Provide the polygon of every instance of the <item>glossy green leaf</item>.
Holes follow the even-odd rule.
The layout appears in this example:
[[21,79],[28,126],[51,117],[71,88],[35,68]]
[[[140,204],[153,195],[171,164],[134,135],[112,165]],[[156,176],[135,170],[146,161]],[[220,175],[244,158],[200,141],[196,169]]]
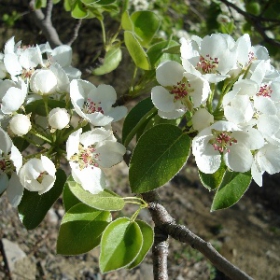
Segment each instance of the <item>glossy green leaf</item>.
[[121,19],[121,25],[123,29],[129,31],[133,31],[134,29],[134,27],[131,19],[127,10],[123,12]]
[[206,174],[199,171],[199,176],[202,183],[204,187],[211,191],[218,188],[222,182],[224,176],[227,168],[223,165],[213,174]]
[[[37,114],[41,116],[47,116],[43,99],[39,99],[41,100],[36,100],[27,104],[25,107],[26,114],[33,113]],[[63,108],[65,108],[65,102],[56,100],[48,99],[48,107],[49,111],[54,108],[58,107]]]
[[99,265],[102,273],[108,272],[110,271],[119,269],[127,266],[135,260],[140,251],[142,247],[143,241],[143,237],[140,228],[137,223],[132,221],[125,217],[124,218],[120,218],[110,223],[104,231],[101,240],[100,247],[101,249],[99,261]]
[[84,204],[80,203],[72,207],[64,216],[62,220],[59,232],[57,243],[57,253],[64,255],[74,255],[86,253],[95,247],[99,245],[102,233],[111,220],[111,216],[110,212],[106,211],[100,211],[92,208]]
[[164,53],[175,54],[180,54],[180,46],[182,45],[178,44],[173,44],[175,45],[170,45],[166,47],[162,50]]
[[84,190],[81,185],[74,181],[68,181],[68,184],[71,191],[80,201],[86,204],[91,207],[101,210],[115,211],[120,210],[124,207],[125,202],[124,202],[123,198],[112,192],[108,190],[105,190],[97,194],[92,194],[88,191]]
[[82,19],[87,17],[88,16],[88,12],[86,8],[84,6],[80,1],[77,1],[71,8],[71,16],[76,19]]
[[140,44],[144,47],[148,47],[155,34],[156,34],[159,29],[160,25],[160,21],[158,15],[151,11],[136,11],[131,15],[131,19],[133,23],[134,27],[134,31],[140,39],[139,40]]
[[114,46],[109,49],[109,50],[105,55],[103,63],[101,66],[93,70],[92,73],[95,75],[103,75],[111,72],[116,69],[121,61],[122,57],[122,54],[120,46]]
[[137,67],[138,67],[145,70],[149,70],[151,69],[149,59],[146,53],[142,47],[134,34],[130,31],[125,31],[124,34],[124,38],[125,44],[127,48],[129,53]]
[[14,137],[13,140],[13,144],[18,148],[20,152],[24,151],[30,144],[28,141],[23,138],[19,137]]
[[184,134],[180,128],[170,124],[161,124],[153,127],[145,132],[140,138],[136,146],[131,159],[129,173],[129,178],[132,191],[136,193],[140,193],[150,191],[163,185],[175,176],[186,162],[189,155],[191,141],[188,135]]
[[77,204],[81,202],[80,201],[71,191],[67,182],[66,182],[64,186],[63,191],[62,198],[63,196],[63,202],[64,208],[66,212],[72,207]]
[[48,211],[56,200],[58,199],[62,192],[63,187],[66,180],[66,175],[64,171],[59,168],[56,173],[56,180],[54,186],[47,192],[41,195],[36,192],[31,192],[25,189],[23,197],[20,204],[19,203],[18,210],[20,219],[26,228],[26,229],[30,230],[36,228],[41,222],[44,218]]
[[241,173],[226,171],[222,182],[220,186],[217,190],[211,207],[211,211],[219,210],[222,209],[227,208],[233,205],[239,201],[244,194],[248,188],[251,182],[251,175],[249,172],[245,173]]
[[[130,141],[135,134],[137,133],[137,129],[141,129],[141,125],[140,121],[142,118],[146,118],[147,120],[157,111],[153,112],[150,111],[154,108],[154,106],[150,98],[150,97],[141,101],[131,109],[131,110],[126,117],[124,121],[122,132],[122,142],[126,144],[124,145],[127,146]],[[149,116],[149,112],[151,112],[151,113]]]
[[151,66],[154,67],[156,67],[161,63],[167,60],[174,60],[180,62],[180,56],[176,54],[164,53],[163,50],[170,47],[177,47],[181,46],[175,41],[171,40],[167,41],[165,41],[159,42],[153,45],[148,49],[147,54],[149,58]]
[[139,253],[136,258],[128,267],[130,269],[134,268],[135,267],[141,263],[151,248],[153,244],[154,240],[154,232],[150,225],[149,225],[143,221],[139,220],[136,220],[136,222],[140,228],[141,232],[143,236],[143,245]]

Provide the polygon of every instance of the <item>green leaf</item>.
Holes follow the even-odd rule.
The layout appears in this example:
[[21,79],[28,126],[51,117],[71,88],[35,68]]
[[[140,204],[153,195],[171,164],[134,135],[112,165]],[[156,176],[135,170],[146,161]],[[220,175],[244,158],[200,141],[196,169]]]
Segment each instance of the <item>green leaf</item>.
[[157,32],[160,26],[160,22],[159,18],[154,12],[150,11],[136,11],[131,15],[131,19],[134,25],[134,31],[140,39],[139,41],[142,46],[144,47],[148,47],[152,39]]
[[36,228],[41,222],[44,218],[48,211],[56,200],[58,199],[62,192],[63,187],[66,180],[66,176],[64,170],[58,169],[56,173],[56,180],[54,186],[47,192],[41,195],[36,192],[31,192],[25,189],[21,202],[18,207],[19,215],[20,219],[26,228],[26,229],[30,230]]
[[143,245],[139,253],[136,258],[128,267],[130,269],[134,268],[135,267],[141,263],[151,248],[153,244],[154,240],[154,232],[150,225],[149,225],[143,221],[139,220],[136,220],[136,222],[140,228],[141,232],[143,236]]
[[77,1],[71,8],[71,16],[76,19],[82,19],[87,17],[88,16],[88,12],[87,9],[85,9],[84,5],[79,1]]
[[131,19],[127,10],[123,12],[121,19],[121,25],[124,30],[130,31],[134,31],[134,27]]
[[211,191],[219,187],[222,181],[227,168],[223,165],[221,165],[221,167],[213,174],[206,174],[199,171],[199,176],[202,183],[204,187]]
[[86,204],[91,207],[101,210],[105,210],[114,211],[121,210],[124,206],[125,202],[124,202],[123,198],[112,192],[108,190],[105,190],[97,194],[93,194],[88,191],[84,190],[81,185],[74,181],[68,181],[68,184],[71,191],[80,201]]
[[117,0],[81,0],[81,2],[87,5],[108,5],[113,3]]
[[11,140],[13,140],[13,144],[18,148],[20,152],[24,151],[30,144],[28,141],[23,138],[19,137],[15,137]]
[[66,182],[63,189],[63,195],[62,193],[64,208],[66,212],[72,207],[77,204],[81,202],[80,201],[71,191],[67,182]]
[[100,67],[97,68],[92,71],[92,74],[97,75],[103,75],[111,72],[117,68],[122,58],[122,54],[120,46],[112,46],[105,55],[103,63]]
[[138,67],[144,70],[149,70],[151,69],[149,59],[146,53],[135,36],[131,31],[125,31],[124,34],[124,38],[125,44],[127,48],[129,53],[137,67]]
[[36,0],[35,3],[35,9],[45,8],[47,4],[47,0]]
[[156,67],[161,63],[167,60],[174,60],[180,62],[180,56],[176,54],[164,53],[163,50],[170,47],[180,47],[180,46],[176,41],[170,40],[168,41],[159,42],[153,45],[148,49],[147,54],[149,58],[151,66],[154,67]]
[[143,241],[143,237],[140,228],[136,222],[132,221],[128,218],[124,217],[125,218],[120,218],[110,223],[104,231],[102,236],[100,245],[101,249],[99,261],[99,265],[102,273],[108,272],[110,271],[119,269],[127,266],[135,260],[140,251],[142,247]]
[[251,175],[249,172],[245,173],[241,173],[226,171],[222,182],[220,186],[216,192],[211,208],[211,211],[227,208],[233,205],[239,201],[244,194],[248,188],[251,182]]
[[[26,114],[33,113],[37,114],[41,116],[47,116],[43,99],[39,99],[41,100],[36,100],[26,105],[25,108]],[[63,108],[65,108],[65,101],[60,101],[56,100],[48,99],[48,107],[49,111],[54,108],[58,107]]]
[[72,207],[64,216],[62,220],[59,232],[57,243],[57,253],[64,255],[76,255],[85,253],[89,251],[95,247],[99,245],[102,233],[111,220],[111,216],[110,212],[106,211],[100,211],[92,208],[84,204],[80,203]]
[[[124,121],[122,133],[122,142],[127,144],[124,145],[126,146],[130,143],[127,141],[130,141],[137,132],[137,129],[135,129],[135,127],[140,129],[141,127],[141,122],[140,124],[141,119],[145,117],[148,121],[149,117],[149,112],[151,112],[151,115],[153,115],[153,111],[152,113],[151,111],[154,107],[154,106],[150,98],[150,97],[147,98],[141,101],[134,107],[131,110],[126,117]],[[143,122],[142,125],[144,125]]]
[[164,53],[175,54],[180,54],[180,47],[181,45],[177,43],[177,44],[167,46],[167,47],[162,50]]
[[181,129],[171,124],[159,124],[148,130],[141,136],[136,146],[131,159],[129,173],[129,178],[132,191],[136,193],[140,193],[150,191],[163,185],[175,176],[186,162],[189,155],[191,142],[189,136],[183,133]]

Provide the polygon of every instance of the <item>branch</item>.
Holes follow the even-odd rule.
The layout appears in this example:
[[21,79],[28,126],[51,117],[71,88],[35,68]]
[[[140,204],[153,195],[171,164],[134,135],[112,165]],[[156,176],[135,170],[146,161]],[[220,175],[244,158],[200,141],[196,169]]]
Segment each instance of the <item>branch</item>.
[[52,48],[53,48],[63,44],[62,43],[56,30],[53,26],[51,21],[52,7],[53,5],[51,0],[48,1],[47,9],[46,10],[46,14],[45,16],[41,9],[35,9],[35,0],[31,0],[29,4],[31,10],[35,20],[36,25],[39,27],[45,36],[47,40],[50,44]]
[[280,42],[271,38],[267,35],[265,31],[265,27],[261,25],[261,22],[273,22],[280,23],[280,21],[278,20],[273,19],[265,18],[261,16],[256,16],[247,12],[244,11],[238,7],[234,4],[226,0],[220,0],[221,2],[234,9],[239,13],[245,17],[248,21],[250,21],[260,35],[263,37],[264,41],[268,43],[277,47],[280,47]]
[[[157,231],[170,236],[182,243],[186,243],[190,245],[195,249],[202,253],[205,257],[211,261],[216,268],[232,279],[237,280],[254,280],[244,272],[235,266],[227,260],[220,254],[216,250],[210,243],[205,241],[196,235],[192,232],[185,226],[176,224],[174,219],[170,216],[166,209],[160,203],[156,202],[157,200],[156,192],[152,191],[152,192],[142,194],[144,199],[149,203],[149,210],[152,216]],[[168,279],[166,278],[155,278],[157,280]],[[165,260],[158,257],[158,261],[163,261]],[[162,265],[166,265],[163,262]]]
[[67,44],[67,45],[71,46],[73,43],[77,38],[78,37],[80,28],[82,24],[82,20],[80,20],[82,19],[78,20],[78,22],[74,29],[73,35],[72,37]]

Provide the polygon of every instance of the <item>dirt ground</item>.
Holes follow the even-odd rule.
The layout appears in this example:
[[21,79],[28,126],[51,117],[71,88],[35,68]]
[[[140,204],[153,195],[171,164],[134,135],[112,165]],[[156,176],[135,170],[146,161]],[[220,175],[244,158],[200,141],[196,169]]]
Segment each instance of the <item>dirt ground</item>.
[[[270,177],[266,178],[264,187],[260,188],[253,184],[238,204],[229,209],[210,213],[211,200],[213,195],[203,188],[198,180],[196,168],[191,164],[183,169],[172,181],[159,189],[159,194],[163,204],[178,222],[185,225],[195,233],[213,244],[219,252],[255,279],[262,280],[275,280],[280,279],[280,256],[279,252],[280,246],[279,183],[279,176]],[[91,279],[95,280],[112,279],[146,280],[151,279],[152,267],[151,255],[149,254],[141,266],[131,271],[122,270],[104,275],[100,274],[98,267],[98,248],[80,256],[65,257],[55,254],[56,239],[63,209],[61,199],[56,203],[38,228],[32,231],[27,231],[21,224],[17,215],[17,211],[11,207],[4,196],[0,198],[0,211],[1,237],[17,243],[26,254],[31,263],[36,264],[36,270],[33,278],[27,278],[23,276],[16,279]],[[170,279],[182,280],[195,279],[205,280],[210,279],[227,279],[205,260],[202,255],[189,247],[174,240],[170,240],[169,264],[169,275]],[[119,194],[128,195],[127,168],[124,163],[120,163],[108,174],[110,183]],[[0,256],[0,279],[10,279],[4,258]],[[148,211],[144,210],[140,214],[141,218],[152,224]],[[133,209],[128,206],[118,215],[131,214]]]

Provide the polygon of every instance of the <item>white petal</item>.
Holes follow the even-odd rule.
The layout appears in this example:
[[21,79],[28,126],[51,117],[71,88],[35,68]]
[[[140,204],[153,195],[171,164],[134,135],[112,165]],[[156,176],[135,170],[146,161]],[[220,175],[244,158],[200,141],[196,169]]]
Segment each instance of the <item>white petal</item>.
[[271,115],[275,115],[277,112],[277,108],[275,104],[271,99],[272,98],[261,96],[255,96],[254,99],[254,107],[259,111],[264,114]]
[[16,54],[12,53],[8,54],[6,54],[4,58],[4,62],[6,69],[9,74],[13,76],[20,75],[22,71],[22,68],[18,60],[18,56]]
[[203,154],[196,154],[195,156],[195,160],[198,167],[201,172],[208,174],[212,174],[216,172],[219,168],[221,163],[221,158],[220,154],[216,151],[215,151],[211,145],[207,145],[206,149],[205,149]]
[[17,207],[22,199],[24,188],[20,182],[18,175],[16,173],[12,173],[11,178],[10,178],[7,190],[7,196],[9,201],[13,207]]
[[98,162],[99,162],[101,167],[108,168],[109,168],[123,160],[123,156],[126,152],[126,148],[121,144],[117,142],[109,141],[104,141],[99,145],[97,146],[96,151],[100,154]]
[[173,95],[169,93],[170,92],[163,87],[161,86],[155,86],[157,87],[153,87],[151,93],[151,98],[153,103],[156,108],[164,112],[171,112],[175,110],[176,108]]
[[61,67],[69,66],[71,64],[72,58],[72,49],[70,46],[66,45],[62,45],[57,47],[52,51],[51,55],[55,60]]
[[116,107],[112,107],[110,111],[106,114],[110,117],[114,119],[113,120],[114,122],[118,121],[122,119],[126,116],[127,112],[127,108],[124,106],[118,106]]
[[70,159],[74,154],[78,153],[79,149],[79,142],[80,136],[82,132],[82,131],[81,127],[80,129],[76,131],[69,135],[69,136],[66,143],[66,147],[67,159],[70,160]]
[[263,182],[263,180],[262,176],[264,172],[265,171],[260,170],[260,169],[254,160],[251,168],[251,174],[254,181],[260,186],[262,186]]
[[236,172],[246,172],[250,170],[253,162],[253,157],[249,149],[246,147],[242,145],[236,144],[238,145],[233,145],[230,147],[230,151],[224,154],[224,159],[227,166],[232,170]]
[[274,115],[261,115],[260,117],[259,115],[257,126],[258,124],[258,128],[264,135],[264,136],[268,135],[269,136],[275,135],[279,130],[280,126],[280,121],[278,117]]
[[92,194],[96,194],[102,191],[106,186],[105,180],[105,176],[103,172],[100,168],[86,168],[82,170],[80,170],[73,165],[72,166],[70,161],[70,164],[72,168],[72,175],[74,179],[77,183],[81,184],[84,189],[92,193]]
[[171,112],[165,112],[158,110],[158,114],[161,118],[166,119],[172,120],[173,119],[177,119],[185,114],[185,110],[181,109],[177,109],[179,110],[175,110]]
[[177,82],[181,81],[183,77],[184,69],[180,63],[173,61],[167,61],[161,64],[160,64],[156,70],[156,77],[158,82],[163,86],[172,86],[177,84]]
[[24,90],[13,87],[11,87],[6,93],[2,100],[2,105],[1,109],[4,114],[10,114],[18,110],[22,104],[23,104],[27,94]]
[[1,175],[0,173],[0,195],[7,189],[8,185],[9,179],[6,173],[2,173]]
[[0,149],[4,154],[8,154],[11,150],[12,146],[12,141],[8,134],[7,134],[5,130],[0,127],[0,140],[1,138],[0,145]]
[[81,134],[79,142],[85,147],[87,147],[103,141],[107,139],[111,136],[112,132],[103,128],[96,128]]

